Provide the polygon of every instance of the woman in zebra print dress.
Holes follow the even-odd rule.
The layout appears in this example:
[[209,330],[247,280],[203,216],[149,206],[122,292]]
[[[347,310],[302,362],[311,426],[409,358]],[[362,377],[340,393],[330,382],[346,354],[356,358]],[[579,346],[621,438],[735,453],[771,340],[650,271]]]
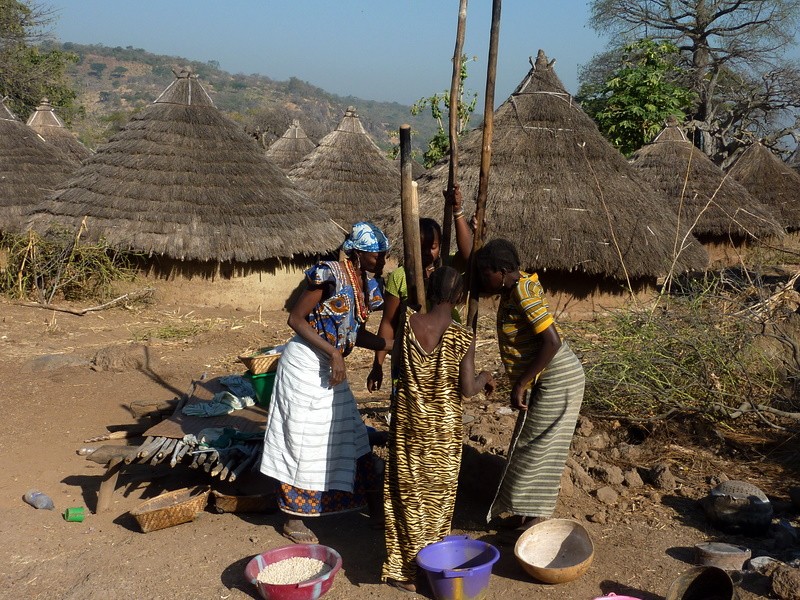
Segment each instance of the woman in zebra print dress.
[[560,337],[537,275],[520,271],[520,260],[514,244],[506,240],[496,239],[486,244],[475,256],[476,269],[484,293],[501,294],[496,324],[501,357],[512,385],[511,406],[520,411],[509,451],[508,463],[487,519],[505,514],[516,535],[533,524],[551,516],[555,509],[561,478],[584,393],[585,377],[580,361]]
[[494,381],[490,373],[484,371],[476,376],[474,366],[475,346],[470,332],[452,320],[452,310],[465,297],[462,276],[452,267],[439,267],[430,277],[427,293],[432,308],[425,315],[408,310],[392,354],[394,386],[384,490],[386,557],[382,573],[383,580],[404,590],[415,591],[416,564],[414,560],[419,550],[431,543],[439,541],[449,533],[454,506],[462,446],[462,416],[461,395],[472,396],[483,390],[488,394],[494,389]]

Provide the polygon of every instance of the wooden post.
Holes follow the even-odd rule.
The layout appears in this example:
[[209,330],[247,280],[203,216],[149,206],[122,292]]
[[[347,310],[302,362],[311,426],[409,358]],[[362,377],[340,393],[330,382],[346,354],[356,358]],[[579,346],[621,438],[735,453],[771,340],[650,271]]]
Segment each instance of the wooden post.
[[[449,137],[450,157],[447,188],[448,196],[452,191],[457,180],[458,170],[458,133],[459,103],[461,95],[461,68],[466,22],[467,0],[460,0],[455,47],[453,58],[453,66],[450,90],[449,117]],[[451,244],[452,214],[452,205],[445,200],[442,227],[441,254],[446,260],[449,256]]]
[[426,308],[421,250],[421,242],[419,224],[419,207],[413,191],[410,124],[402,124],[400,128],[401,184],[401,211],[403,230],[404,252],[404,265],[408,294],[408,304],[424,312]]
[[502,0],[493,0],[492,15],[484,108],[484,116],[483,135],[478,194],[476,202],[476,228],[473,240],[473,247],[470,260],[470,268],[468,272],[470,293],[467,322],[471,324],[474,332],[477,328],[478,296],[478,278],[474,268],[474,253],[483,245],[483,226],[485,214],[491,159],[491,146],[493,133],[494,97],[496,74],[497,54]]

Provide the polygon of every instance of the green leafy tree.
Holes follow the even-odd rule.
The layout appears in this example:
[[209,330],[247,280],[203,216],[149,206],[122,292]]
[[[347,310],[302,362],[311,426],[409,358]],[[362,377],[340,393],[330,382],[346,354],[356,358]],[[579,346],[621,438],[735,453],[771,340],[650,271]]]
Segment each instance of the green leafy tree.
[[75,105],[76,92],[68,85],[65,73],[68,65],[77,61],[77,56],[71,53],[36,45],[46,40],[45,28],[51,21],[51,12],[33,3],[14,0],[0,0],[0,96],[7,98],[6,103],[20,118],[25,119],[46,96],[55,107],[60,107],[59,114],[68,121],[79,110]]
[[[444,119],[449,115],[450,103],[450,91],[446,90],[441,93],[436,93],[429,97],[422,98],[412,105],[411,114],[415,116],[421,114],[426,108],[430,108],[431,115],[437,124],[437,131],[428,143],[427,149],[423,155],[423,163],[425,167],[430,167],[441,158],[449,153],[450,149],[448,128],[445,128]],[[461,62],[460,79],[460,87],[458,97],[458,113],[457,131],[459,136],[467,129],[471,116],[475,109],[477,102],[477,93],[470,92],[467,100],[464,99],[464,84],[468,75],[467,65],[468,59],[464,55]]]
[[657,42],[646,39],[627,45],[624,49],[621,66],[602,84],[584,84],[579,91],[578,98],[585,110],[596,122],[601,132],[624,154],[630,154],[654,138],[670,117],[683,121],[694,100],[694,94],[677,83],[682,73],[675,63],[679,51],[677,47],[668,42]]
[[608,57],[629,43],[642,38],[671,42],[680,49],[680,64],[685,70],[684,86],[697,94],[691,114],[696,144],[718,164],[723,166],[731,160],[742,144],[755,136],[771,146],[800,129],[800,62],[787,58],[786,51],[797,44],[796,36],[800,17],[800,3],[796,0],[590,0],[592,28],[611,37],[608,53],[595,58],[583,71],[582,80],[605,80],[606,76],[597,77],[593,72],[599,69],[607,73],[615,67]]

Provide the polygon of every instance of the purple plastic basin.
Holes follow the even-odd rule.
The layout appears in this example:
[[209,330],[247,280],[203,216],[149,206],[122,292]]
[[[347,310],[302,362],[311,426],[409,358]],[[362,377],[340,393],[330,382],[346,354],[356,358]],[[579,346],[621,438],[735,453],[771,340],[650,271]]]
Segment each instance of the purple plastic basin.
[[417,565],[425,572],[436,600],[483,600],[486,596],[493,564],[499,559],[499,551],[493,546],[485,542],[472,539],[467,536],[447,536],[442,541],[431,544],[420,550],[416,558]]

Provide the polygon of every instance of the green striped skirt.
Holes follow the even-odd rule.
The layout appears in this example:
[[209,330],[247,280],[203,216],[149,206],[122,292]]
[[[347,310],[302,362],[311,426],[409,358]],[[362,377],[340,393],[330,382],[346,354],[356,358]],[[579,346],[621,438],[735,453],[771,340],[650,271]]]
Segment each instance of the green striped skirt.
[[541,374],[529,397],[528,410],[519,414],[509,453],[509,459],[496,495],[489,512],[487,520],[503,513],[533,517],[550,517],[554,512],[560,488],[560,483],[583,397],[585,384],[585,378],[582,364],[564,341],[561,347],[550,363]]

